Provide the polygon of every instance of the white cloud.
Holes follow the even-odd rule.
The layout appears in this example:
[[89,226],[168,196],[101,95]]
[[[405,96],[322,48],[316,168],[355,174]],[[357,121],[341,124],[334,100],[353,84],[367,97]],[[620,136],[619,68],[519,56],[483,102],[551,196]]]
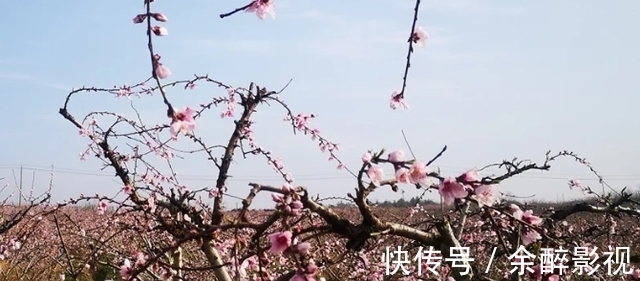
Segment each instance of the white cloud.
[[0,80],[4,79],[5,80],[26,80],[28,84],[32,84],[58,90],[69,91],[73,88],[72,87],[54,83],[42,82],[38,80],[31,76],[27,75],[8,73],[0,73]]
[[58,84],[52,83],[43,83],[39,85],[41,85],[50,88],[58,90],[66,91],[70,92],[72,89],[72,87],[70,86]]
[[0,73],[0,79],[11,80],[22,80],[31,79],[31,76],[19,74],[9,73]]

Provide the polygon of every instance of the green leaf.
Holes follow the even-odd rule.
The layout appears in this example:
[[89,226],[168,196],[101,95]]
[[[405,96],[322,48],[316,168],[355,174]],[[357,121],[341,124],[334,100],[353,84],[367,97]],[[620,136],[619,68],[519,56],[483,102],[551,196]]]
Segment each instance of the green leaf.
[[534,253],[532,253],[536,256],[534,257],[538,257],[540,253],[541,248],[541,244],[540,242],[536,242],[533,247],[534,247]]

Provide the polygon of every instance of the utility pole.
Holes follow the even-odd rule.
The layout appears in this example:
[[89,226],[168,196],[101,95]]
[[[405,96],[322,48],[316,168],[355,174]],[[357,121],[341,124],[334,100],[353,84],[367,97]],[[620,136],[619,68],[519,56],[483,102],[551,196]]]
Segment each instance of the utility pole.
[[18,204],[21,208],[22,204],[22,200],[23,192],[22,194],[23,182],[23,166],[20,166],[20,171],[19,188],[19,200]]

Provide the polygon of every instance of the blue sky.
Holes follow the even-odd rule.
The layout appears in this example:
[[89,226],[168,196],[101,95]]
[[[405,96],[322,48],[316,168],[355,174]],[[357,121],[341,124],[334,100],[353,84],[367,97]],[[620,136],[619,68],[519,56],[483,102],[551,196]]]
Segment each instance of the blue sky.
[[[450,148],[437,164],[444,174],[457,175],[465,170],[515,156],[541,161],[546,150],[570,149],[588,158],[615,188],[636,187],[640,179],[637,161],[640,157],[637,108],[640,71],[638,1],[473,1],[424,1],[418,21],[431,36],[426,47],[415,52],[407,90],[408,111],[391,111],[388,107],[389,95],[400,88],[413,1],[322,1],[322,5],[309,1],[276,0],[277,18],[260,21],[252,14],[241,13],[221,21],[217,16],[245,3],[241,1],[179,1],[157,0],[153,10],[166,14],[169,37],[155,39],[155,46],[176,79],[190,78],[194,74],[205,74],[234,86],[246,86],[251,81],[275,90],[294,80],[282,97],[297,112],[318,114],[319,118],[313,122],[326,137],[341,144],[339,157],[356,170],[361,156],[368,148],[406,149],[400,130],[404,130],[419,158],[430,159],[445,144]],[[47,166],[56,166],[54,196],[58,201],[83,193],[115,194],[120,187],[94,159],[82,162],[78,156],[85,148],[86,140],[56,113],[69,89],[85,85],[105,87],[140,82],[150,74],[144,27],[130,23],[133,17],[144,10],[142,1],[0,1],[0,86],[4,93],[4,132],[0,137],[0,176],[13,183],[12,168],[22,165],[39,170],[35,174],[36,189],[43,190],[48,184]],[[256,138],[261,145],[278,153],[298,183],[323,196],[345,196],[356,185],[347,172],[336,170],[316,148],[316,144],[302,136],[292,136],[288,125],[281,120],[285,112],[274,107],[261,110],[256,117]],[[567,188],[567,178],[574,177],[596,185],[587,169],[567,159],[556,163],[551,173],[531,173],[504,183],[500,190],[523,196],[535,194],[542,199],[575,198],[581,195]],[[239,160],[232,169],[229,194],[247,195],[250,180],[279,186],[283,183],[262,158]],[[200,156],[190,156],[176,163],[178,173],[192,189],[213,185],[216,170]],[[69,109],[76,115],[96,110],[110,110],[131,116],[130,101],[99,94],[86,94],[75,99]],[[212,142],[221,142],[229,137],[229,122],[218,117],[221,107],[204,116],[196,131]],[[196,106],[225,91],[204,86],[192,91],[169,89],[170,98],[175,106]],[[133,99],[148,124],[165,122],[165,110],[159,97]],[[384,190],[373,195],[373,199],[397,199],[403,195]],[[265,195],[257,200],[259,208],[272,205]],[[411,188],[406,188],[406,198],[418,194]],[[31,183],[31,171],[26,171],[25,181]],[[228,206],[235,207],[236,201],[228,198]]]

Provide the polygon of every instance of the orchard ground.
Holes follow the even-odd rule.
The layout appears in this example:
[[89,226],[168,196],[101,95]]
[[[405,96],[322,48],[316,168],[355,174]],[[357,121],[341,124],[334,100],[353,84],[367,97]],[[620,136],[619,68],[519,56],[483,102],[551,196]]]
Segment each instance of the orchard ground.
[[[134,229],[123,229],[117,226],[119,221],[145,221],[149,218],[126,213],[114,214],[114,210],[109,210],[102,215],[97,212],[97,206],[71,206],[58,213],[27,218],[4,235],[23,237],[24,241],[20,248],[5,255],[0,264],[0,281],[25,280],[57,280],[72,267],[81,270],[76,280],[82,281],[97,280],[120,280],[121,256],[134,256],[139,249],[149,249],[150,238],[160,242],[159,237],[147,236]],[[347,240],[334,235],[307,239],[315,256],[332,261],[331,265],[321,269],[317,275],[329,281],[354,280],[354,276],[366,276],[368,268],[374,274],[387,265],[381,257],[388,247],[392,252],[399,247],[409,252],[406,268],[411,270],[411,276],[418,276],[415,257],[420,245],[405,239],[382,238],[369,240],[360,253],[343,253]],[[575,242],[587,240],[589,247],[597,253],[599,260],[594,263],[594,267],[600,264],[599,272],[606,277],[607,269],[604,263],[606,247],[630,247],[631,252],[629,269],[640,263],[640,218],[627,216],[613,219],[617,224],[616,230],[611,232],[608,226],[612,222],[604,217],[583,213],[570,216],[559,225],[566,225],[557,231],[558,237],[574,235]],[[499,241],[491,235],[491,229],[477,216],[467,222],[471,226],[468,230],[469,234],[463,235],[459,244],[470,249],[469,257],[474,259],[472,265],[476,270],[485,271],[489,262],[492,248],[500,248]],[[455,217],[459,213],[448,211],[443,212],[440,204],[426,204],[419,207],[372,207],[373,212],[382,219],[402,222],[428,232],[434,225],[424,222],[430,218],[445,214]],[[207,267],[206,260],[200,252],[198,243],[190,243],[183,248],[185,276],[190,280],[215,280],[213,273],[200,270]],[[245,256],[246,252],[234,253],[234,246],[239,249],[248,247],[247,243],[255,232],[237,231],[218,232],[213,242],[226,259]],[[496,255],[489,269],[490,277],[500,281],[513,266],[505,253]],[[526,204],[526,208],[531,209],[536,213],[544,213],[560,208],[582,203],[573,201],[564,203],[551,203],[535,202]],[[361,221],[361,216],[356,207],[341,206],[334,209],[339,216],[356,222]],[[295,267],[295,261],[276,259],[263,265],[268,268]],[[274,210],[251,210],[248,216],[257,221],[267,220]],[[319,219],[307,214],[301,220],[306,221],[298,227],[308,227]],[[598,280],[584,274],[570,273],[571,280]],[[424,265],[421,276],[427,280],[441,280],[438,276],[429,273]],[[397,270],[395,275],[385,276],[386,280],[403,280],[402,270]],[[230,221],[238,217],[239,210],[230,210],[225,218]],[[259,242],[266,251],[269,247],[268,238]],[[246,268],[248,274],[257,269],[254,265]],[[5,207],[14,212],[19,207]],[[279,226],[275,226],[267,231],[276,231]],[[389,263],[391,272],[396,265]],[[440,272],[448,272],[444,265]],[[113,222],[106,218],[116,218]],[[229,270],[234,271],[233,266],[229,266]],[[577,234],[588,234],[583,237]]]

